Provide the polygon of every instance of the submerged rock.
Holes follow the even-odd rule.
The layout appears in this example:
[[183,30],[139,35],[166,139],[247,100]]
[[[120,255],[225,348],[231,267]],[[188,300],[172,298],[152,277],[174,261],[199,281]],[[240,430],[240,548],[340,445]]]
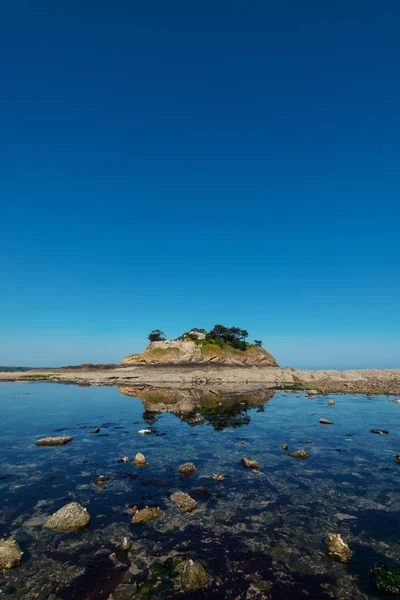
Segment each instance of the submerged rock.
[[179,468],[180,473],[185,476],[190,476],[194,474],[196,470],[196,468],[194,464],[190,462],[189,462],[181,465]]
[[218,481],[223,481],[225,480],[225,476],[223,474],[213,473],[212,474],[212,479]]
[[285,451],[287,451],[289,447],[287,443],[285,443],[281,445],[281,448]]
[[310,440],[306,440],[305,443],[307,444],[311,444],[314,443]]
[[326,536],[326,541],[325,543],[328,556],[333,560],[337,562],[345,563],[349,563],[351,560],[352,553],[349,547],[343,540],[340,534],[330,533]]
[[179,491],[172,494],[171,498],[183,512],[191,512],[195,509],[197,502],[187,494],[183,492]]
[[21,561],[21,557],[23,553],[17,542],[11,538],[7,540],[0,540],[0,569],[10,569],[20,565]]
[[328,406],[334,406],[335,404],[335,402],[331,399],[329,399],[328,402]]
[[37,446],[58,446],[65,445],[71,442],[74,438],[71,436],[58,436],[54,437],[48,437],[37,440],[36,443]]
[[94,479],[93,482],[94,483],[97,485],[103,485],[109,481],[109,477],[107,476],[102,475],[97,478]]
[[118,463],[127,463],[129,462],[129,458],[128,457],[124,457],[120,459],[118,459]]
[[385,429],[379,430],[381,429],[371,429],[371,432],[375,434],[384,434],[388,435],[389,433],[389,431]]
[[181,576],[181,580],[182,586],[185,590],[190,591],[195,591],[199,589],[207,587],[209,582],[208,577],[204,569],[201,564],[190,559],[185,564],[182,571]]
[[134,456],[133,464],[137,465],[138,466],[147,464],[147,461],[145,457],[142,453],[137,453],[135,457]]
[[244,466],[248,468],[257,469],[258,469],[262,466],[261,465],[258,461],[251,459],[247,459],[249,458],[242,457],[241,461],[243,465]]
[[329,425],[329,424],[333,424],[334,423],[326,419],[322,418],[320,418],[319,421],[320,424]]
[[370,572],[374,587],[380,592],[392,595],[400,595],[400,570],[386,563],[378,563]]
[[91,518],[86,508],[76,502],[73,502],[66,505],[50,516],[44,526],[55,531],[71,532],[83,529],[89,524]]
[[163,513],[159,507],[145,507],[145,508],[137,511],[132,519],[132,523],[137,524],[141,523],[145,523],[153,521],[161,517]]
[[305,459],[309,457],[310,455],[308,452],[303,449],[300,449],[289,453],[288,456],[298,459]]
[[138,431],[138,434],[144,435],[148,435],[153,433],[153,431],[149,429],[143,429]]
[[121,543],[121,549],[124,551],[129,551],[132,545],[130,538],[128,536],[124,536]]

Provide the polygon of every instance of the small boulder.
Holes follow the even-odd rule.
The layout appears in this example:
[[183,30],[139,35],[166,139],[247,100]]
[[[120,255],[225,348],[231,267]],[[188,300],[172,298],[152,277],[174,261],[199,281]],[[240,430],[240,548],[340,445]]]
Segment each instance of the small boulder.
[[100,432],[100,428],[96,427],[97,428],[94,428],[90,430],[89,431],[90,434],[96,434]]
[[352,553],[349,547],[343,540],[340,534],[330,533],[326,536],[326,541],[325,543],[328,556],[333,560],[337,562],[345,563],[349,563],[351,561]]
[[212,479],[216,481],[223,481],[225,480],[225,476],[223,474],[213,473],[212,474]]
[[394,399],[393,402],[397,404],[400,404],[400,399]]
[[130,538],[126,536],[124,536],[121,543],[121,549],[126,552],[129,551],[132,545]]
[[287,443],[285,443],[281,445],[281,448],[285,451],[287,451],[289,447]]
[[326,419],[322,418],[320,418],[319,421],[320,424],[327,425],[332,424],[334,423]]
[[135,457],[134,456],[133,464],[137,466],[139,466],[146,465],[147,463],[145,456],[141,453],[137,453]]
[[73,502],[66,505],[49,517],[44,526],[55,531],[71,532],[81,530],[87,527],[91,519],[91,518],[86,508],[76,502]]
[[196,501],[187,494],[179,491],[172,494],[171,498],[183,512],[191,512],[195,509],[196,505]]
[[258,461],[251,459],[247,459],[249,458],[242,457],[241,461],[243,465],[244,466],[248,468],[257,469],[258,469],[262,466],[261,465]]
[[74,438],[71,436],[58,436],[54,437],[48,437],[37,440],[36,443],[37,446],[60,446],[65,445],[71,442]]
[[148,435],[153,433],[153,431],[149,429],[143,429],[138,431],[138,434],[144,435]]
[[310,455],[308,452],[303,449],[300,449],[289,453],[288,455],[293,458],[300,459],[305,459],[309,457]]
[[207,587],[209,582],[208,577],[204,569],[201,564],[190,559],[185,564],[182,571],[181,575],[181,579],[182,587],[187,591],[195,591],[199,589]]
[[128,457],[124,457],[120,459],[118,459],[118,463],[127,463],[129,462],[129,458]]
[[10,569],[20,565],[21,561],[21,557],[23,553],[21,549],[16,541],[10,538],[6,540],[0,540],[0,570],[5,569]]
[[163,513],[159,507],[145,507],[145,508],[137,511],[132,519],[132,523],[136,524],[143,523],[147,523],[155,520],[161,517]]
[[316,390],[308,390],[307,392],[307,396],[311,397],[316,396],[317,396],[321,393]]
[[180,473],[185,476],[191,476],[195,473],[196,469],[195,465],[193,463],[189,462],[181,465],[179,468]]
[[331,399],[329,399],[328,402],[328,406],[334,406],[335,404],[335,402]]

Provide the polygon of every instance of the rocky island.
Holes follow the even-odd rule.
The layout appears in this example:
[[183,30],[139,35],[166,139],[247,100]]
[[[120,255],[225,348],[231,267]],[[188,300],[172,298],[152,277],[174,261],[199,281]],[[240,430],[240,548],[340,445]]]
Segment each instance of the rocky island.
[[76,366],[15,372],[0,372],[0,381],[50,381],[69,382],[85,385],[149,386],[153,389],[167,387],[170,395],[172,390],[214,388],[220,393],[241,392],[246,393],[258,390],[272,389],[305,390],[325,393],[400,394],[400,369],[373,369],[340,371],[332,370],[310,370],[279,366],[274,356],[263,347],[261,339],[247,343],[248,331],[235,327],[228,328],[221,325],[216,325],[211,331],[194,328],[174,339],[168,341],[161,330],[153,330],[149,335],[149,344],[142,353],[126,355],[119,364],[105,365],[84,364]]

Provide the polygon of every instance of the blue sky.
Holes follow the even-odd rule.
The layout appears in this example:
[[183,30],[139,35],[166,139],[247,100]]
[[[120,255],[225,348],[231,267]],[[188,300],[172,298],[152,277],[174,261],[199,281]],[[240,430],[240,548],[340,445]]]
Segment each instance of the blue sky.
[[302,367],[400,367],[399,217],[400,99],[400,8],[398,1],[319,1],[187,2],[19,1],[1,6],[0,187],[0,364],[58,365],[85,362],[117,362],[125,355],[143,349],[148,331],[158,326],[171,338],[192,327],[210,327],[220,322],[248,329],[251,339],[260,338],[281,364]]

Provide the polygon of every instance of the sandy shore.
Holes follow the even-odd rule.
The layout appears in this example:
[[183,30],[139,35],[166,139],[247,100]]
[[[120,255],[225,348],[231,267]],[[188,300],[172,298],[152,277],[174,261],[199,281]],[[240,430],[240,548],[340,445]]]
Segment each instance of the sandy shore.
[[211,387],[215,386],[221,389],[243,391],[264,387],[269,388],[291,386],[298,388],[313,389],[324,392],[333,392],[400,395],[400,369],[375,369],[342,371],[326,370],[316,371],[274,367],[240,367],[201,365],[192,365],[156,366],[143,366],[117,367],[109,369],[69,368],[38,370],[14,373],[0,372],[0,381],[27,381],[43,379],[53,381],[101,386],[106,385],[122,385],[167,387],[172,388]]

